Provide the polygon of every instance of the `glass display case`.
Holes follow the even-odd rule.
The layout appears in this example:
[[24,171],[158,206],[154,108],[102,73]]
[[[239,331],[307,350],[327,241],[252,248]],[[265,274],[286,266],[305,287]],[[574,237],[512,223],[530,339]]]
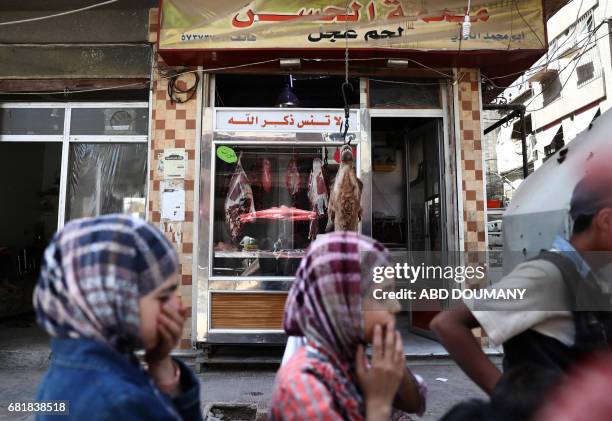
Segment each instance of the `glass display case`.
[[227,277],[293,277],[306,248],[319,234],[324,233],[327,225],[327,208],[330,188],[339,166],[337,154],[338,146],[316,145],[231,145],[215,144],[214,163],[214,188],[212,210],[213,214],[212,237],[213,241],[211,275]]
[[[340,168],[340,149],[345,142],[339,132],[345,114],[343,109],[267,108],[252,109],[221,107],[204,110],[200,181],[200,197],[197,268],[198,272],[197,323],[198,339],[210,344],[283,343],[285,339],[282,324],[286,297],[306,249],[319,236],[327,232],[329,199],[333,182]],[[356,174],[361,177],[362,114],[353,108],[350,112],[350,129],[346,138],[352,142]]]

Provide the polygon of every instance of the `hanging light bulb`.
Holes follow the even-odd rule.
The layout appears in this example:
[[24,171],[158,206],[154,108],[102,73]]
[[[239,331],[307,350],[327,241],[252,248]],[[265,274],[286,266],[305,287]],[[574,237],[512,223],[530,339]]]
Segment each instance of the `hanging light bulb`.
[[463,40],[468,40],[470,36],[471,24],[471,22],[469,14],[465,15],[464,20],[462,24],[462,36]]
[[462,24],[462,36],[463,40],[468,40],[470,36],[471,26],[470,12],[471,0],[468,0],[468,5],[466,13],[464,20]]
[[276,106],[281,108],[296,107],[300,106],[300,102],[297,96],[293,91],[293,79],[292,75],[289,75],[289,81],[284,87],[276,101]]

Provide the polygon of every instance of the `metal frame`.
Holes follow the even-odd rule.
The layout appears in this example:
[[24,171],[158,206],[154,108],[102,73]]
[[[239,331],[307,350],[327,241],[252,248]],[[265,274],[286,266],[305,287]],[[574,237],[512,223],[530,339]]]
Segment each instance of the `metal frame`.
[[[202,128],[203,122],[201,118],[205,100],[204,95],[204,87],[208,79],[208,75],[203,75],[202,82],[198,84],[196,95],[196,114],[199,118],[196,118],[195,166],[194,171],[195,180],[194,181],[194,209],[199,209],[200,197],[200,187],[201,179],[199,171],[201,166],[201,148]],[[191,291],[192,297],[191,308],[191,338],[192,346],[195,346],[197,342],[197,327],[198,285],[197,281],[199,252],[196,248],[196,252],[192,254],[192,280]],[[199,244],[199,217],[195,216],[193,222],[193,244]],[[193,279],[193,274],[195,274],[195,282]],[[199,215],[196,211],[193,215]],[[201,70],[200,66],[197,70]]]
[[[371,119],[384,117],[391,118],[436,118],[440,120],[438,126],[441,136],[438,151],[440,166],[440,198],[442,245],[442,251],[450,251],[450,247],[456,242],[455,233],[447,228],[454,226],[455,213],[453,209],[454,205],[448,191],[454,187],[450,177],[451,173],[450,160],[454,155],[451,150],[450,137],[451,118],[448,98],[449,94],[449,88],[442,80],[440,82],[441,108],[427,109],[399,108],[395,109],[381,108],[369,108],[365,111],[364,115],[367,120],[367,130],[365,136],[363,136],[364,150],[371,151]],[[367,180],[363,177],[364,188],[362,199],[364,210],[363,224],[364,228],[363,233],[372,236],[372,213],[371,152],[365,156],[362,152],[361,157],[363,166],[367,169]],[[433,337],[431,333],[411,326],[410,330],[428,337]],[[359,102],[369,104],[368,98]],[[366,123],[361,125],[365,127]]]
[[[147,108],[151,116],[150,98],[149,103],[145,102],[30,102],[0,103],[0,109],[22,108],[29,109],[35,109],[60,108],[64,109],[64,123],[62,135],[0,135],[0,142],[51,142],[62,143],[62,147],[60,167],[60,188],[58,206],[58,222],[57,229],[61,229],[65,222],[67,186],[70,143],[148,143],[150,151],[151,121],[149,117],[148,135],[118,135],[114,136],[102,135],[70,135],[72,109],[91,108]],[[145,195],[145,212],[148,207],[148,180]],[[151,163],[148,158],[147,166]]]
[[[198,312],[197,317],[196,336],[198,341],[203,341],[206,339],[208,328],[209,301],[208,297],[210,270],[211,265],[209,249],[210,247],[210,234],[212,230],[210,220],[206,223],[199,224],[198,241],[197,271],[194,273],[197,280],[197,289],[196,293],[198,302],[197,304]],[[198,176],[203,179],[200,185],[199,204],[198,202],[199,211],[193,213],[204,220],[210,219],[212,193],[210,181],[214,172],[214,162],[211,158],[210,148],[212,147],[213,131],[212,133],[213,121],[213,114],[211,105],[206,103],[201,116],[202,122],[202,132],[200,141],[201,145],[201,164],[198,171]],[[211,75],[211,86],[214,86],[214,77]]]
[[[372,118],[382,117],[395,118],[437,118],[441,119],[440,127],[442,136],[439,151],[441,176],[440,181],[440,203],[443,210],[442,229],[446,234],[443,238],[443,249],[448,250],[453,239],[448,237],[454,234],[447,229],[451,224],[451,212],[447,212],[451,204],[448,200],[447,190],[452,186],[447,176],[450,172],[447,162],[450,157],[449,112],[447,97],[447,87],[441,81],[440,86],[442,101],[441,108],[431,109],[412,109],[408,108],[394,109],[368,109],[364,116],[368,119],[367,130],[362,139],[363,150],[371,151],[371,131],[370,122]],[[361,157],[361,163],[364,168],[368,168],[367,183],[366,179],[362,179],[364,184],[362,200],[365,196],[363,225],[369,228],[362,232],[367,235],[371,235],[372,190],[371,181],[371,157],[369,153],[366,158],[362,152]]]

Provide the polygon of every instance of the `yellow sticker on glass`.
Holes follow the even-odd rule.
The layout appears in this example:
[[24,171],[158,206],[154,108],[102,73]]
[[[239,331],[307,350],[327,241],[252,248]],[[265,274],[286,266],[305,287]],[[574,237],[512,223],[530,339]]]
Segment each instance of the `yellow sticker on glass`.
[[227,163],[234,163],[238,161],[238,157],[233,149],[227,146],[219,146],[217,149],[216,154],[218,158]]

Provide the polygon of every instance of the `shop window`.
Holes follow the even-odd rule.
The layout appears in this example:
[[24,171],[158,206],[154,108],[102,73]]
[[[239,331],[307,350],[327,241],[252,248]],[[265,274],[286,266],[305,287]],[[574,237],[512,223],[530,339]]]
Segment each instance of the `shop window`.
[[441,108],[441,95],[439,83],[435,79],[423,80],[369,80],[369,99],[370,107],[377,108]]
[[0,108],[0,135],[63,135],[64,119],[65,112],[64,108]]
[[96,216],[112,213],[128,213],[144,218],[145,202],[147,143],[124,144],[116,143],[71,143],[70,148],[68,188],[66,204],[66,221],[78,218]]
[[[300,75],[236,75],[220,74],[215,76],[215,106],[220,107],[271,107],[290,106],[304,108],[344,108],[344,103],[341,91],[341,87],[345,78],[334,76]],[[350,82],[353,88],[349,93],[347,100],[352,108],[359,108],[359,79],[350,77]]]
[[120,135],[135,135],[146,136],[148,132],[148,108],[74,108],[71,112],[71,135],[105,135],[109,136]]
[[[212,276],[294,276],[306,248],[317,235],[324,233],[327,223],[326,196],[339,167],[336,157],[337,147],[311,146],[237,146],[221,145],[215,152],[213,248]],[[238,159],[221,159],[229,154]],[[311,175],[316,182],[309,183]]]

